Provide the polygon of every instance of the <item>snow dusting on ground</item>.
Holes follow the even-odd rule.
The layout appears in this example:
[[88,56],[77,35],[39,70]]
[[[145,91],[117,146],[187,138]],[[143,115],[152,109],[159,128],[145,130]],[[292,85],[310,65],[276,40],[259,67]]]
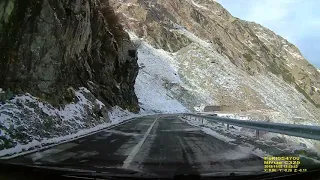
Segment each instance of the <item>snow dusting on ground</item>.
[[229,155],[237,157],[241,155],[245,152],[254,154],[262,158],[266,156],[277,155],[282,153],[302,155],[302,156],[306,155],[313,160],[316,161],[320,160],[320,155],[319,151],[315,146],[317,140],[312,140],[308,139],[290,136],[274,133],[260,131],[260,135],[257,139],[255,130],[246,128],[238,127],[231,125],[228,131],[227,126],[228,125],[220,123],[210,122],[206,120],[203,121],[198,118],[188,116],[185,118],[181,117],[181,120],[193,126],[201,127],[203,132],[212,136],[227,143],[238,146],[243,151],[237,153],[233,152],[228,152]]
[[[14,156],[28,152],[38,150],[42,148],[66,142],[98,131],[105,128],[115,125],[132,118],[147,115],[148,112],[143,111],[138,114],[132,113],[115,106],[111,111],[107,111],[104,104],[93,96],[86,88],[81,88],[75,92],[78,102],[65,105],[65,107],[59,109],[51,106],[51,105],[29,94],[15,97],[13,100],[7,101],[4,105],[0,105],[0,157],[15,154]],[[103,113],[106,111],[107,115],[101,117],[97,115],[99,111]]]
[[209,128],[204,127],[203,129],[202,127],[202,130],[203,132],[212,136],[225,142],[231,142],[236,140],[234,139],[232,139],[222,135],[216,132]]
[[[222,154],[219,154],[219,157],[214,157],[217,162],[220,158],[220,160],[227,159],[234,160],[249,157],[251,153],[252,154],[262,158],[270,155],[266,152],[259,148],[251,144],[242,143],[242,142],[239,143],[237,139],[235,137],[239,136],[240,134],[243,135],[243,133],[239,133],[237,130],[235,134],[234,132],[232,133],[236,136],[231,137],[230,134],[231,131],[228,131],[228,133],[229,134],[220,132],[223,131],[223,132],[227,131],[223,126],[216,124],[212,124],[205,121],[202,125],[202,121],[197,118],[191,117],[187,117],[187,119],[181,118],[181,120],[193,126],[198,126],[196,127],[202,126],[201,130],[206,134],[210,135],[215,138],[232,145],[236,145],[237,147],[236,149],[232,149]],[[244,133],[244,134],[248,135],[252,137],[250,133]]]

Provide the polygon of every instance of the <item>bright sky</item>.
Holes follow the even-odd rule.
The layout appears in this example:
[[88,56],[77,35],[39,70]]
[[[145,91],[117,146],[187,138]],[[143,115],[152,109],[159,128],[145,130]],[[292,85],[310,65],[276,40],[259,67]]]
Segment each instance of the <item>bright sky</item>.
[[320,57],[319,59],[320,48],[319,44],[320,40],[320,13],[319,9],[320,5],[320,0],[216,0],[222,5],[234,16],[244,20],[256,22],[270,29],[279,35],[285,38],[290,42],[296,45],[300,50],[305,58],[312,64],[319,68],[320,68]]

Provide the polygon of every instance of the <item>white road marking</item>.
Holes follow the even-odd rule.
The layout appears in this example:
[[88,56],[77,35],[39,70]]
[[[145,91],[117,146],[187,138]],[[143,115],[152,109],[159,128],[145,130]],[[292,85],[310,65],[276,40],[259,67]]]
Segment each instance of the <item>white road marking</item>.
[[128,168],[130,164],[136,155],[139,151],[141,147],[147,138],[151,131],[154,125],[160,117],[158,117],[151,125],[147,131],[144,136],[140,141],[133,149],[129,155],[124,162],[122,168],[126,169],[127,168]]

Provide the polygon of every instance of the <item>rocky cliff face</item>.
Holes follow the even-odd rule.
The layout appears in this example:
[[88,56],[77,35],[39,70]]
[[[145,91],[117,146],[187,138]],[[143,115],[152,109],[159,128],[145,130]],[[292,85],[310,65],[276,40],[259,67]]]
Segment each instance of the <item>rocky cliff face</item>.
[[197,105],[211,104],[218,105],[225,104],[235,106],[240,110],[263,110],[267,112],[275,112],[271,115],[290,121],[295,116],[310,118],[316,121],[320,116],[319,110],[320,104],[320,73],[301,54],[295,46],[266,28],[252,22],[244,21],[234,17],[215,1],[209,0],[174,0],[170,1],[160,0],[149,1],[145,0],[112,0],[110,1],[126,28],[156,48],[166,50],[173,57],[172,65],[178,68],[178,73],[184,81],[185,85],[170,84],[169,88],[174,88],[175,93],[185,105],[192,109]]
[[0,86],[5,90],[11,90],[15,94],[26,92],[46,100],[56,106],[77,100],[69,88],[86,87],[98,98],[106,104],[112,106],[117,105],[135,111],[139,111],[138,102],[134,90],[135,79],[138,73],[137,56],[134,48],[127,33],[123,30],[107,0],[64,0],[60,1],[52,0],[2,0],[0,5]]

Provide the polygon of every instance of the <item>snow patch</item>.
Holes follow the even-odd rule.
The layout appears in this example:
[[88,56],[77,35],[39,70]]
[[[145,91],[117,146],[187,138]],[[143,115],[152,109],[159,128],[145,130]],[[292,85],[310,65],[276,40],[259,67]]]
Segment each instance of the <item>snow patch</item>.
[[125,136],[138,136],[142,134],[133,133],[129,133],[115,130],[106,130],[103,132],[108,132],[113,134],[117,134]]
[[[138,50],[138,64],[145,66],[140,69],[136,81],[135,87],[135,91],[139,100],[140,106],[142,109],[148,112],[169,113],[175,113],[188,112],[188,109],[181,104],[181,103],[171,96],[169,91],[165,87],[168,83],[175,84],[181,84],[182,82],[177,72],[168,62],[172,58],[169,53],[162,50],[158,50],[146,43],[142,42]],[[131,33],[130,34],[132,39],[138,38]]]
[[140,21],[134,18],[130,17],[124,13],[121,14],[126,17],[128,19],[134,21],[138,21],[136,22]]
[[268,38],[262,35],[257,35],[257,37],[261,40],[263,40],[269,43],[269,44],[273,44],[267,39]]
[[303,57],[299,54],[295,52],[291,51],[286,48],[282,48],[290,54],[290,55],[298,60],[303,59]]
[[207,48],[211,50],[212,48],[212,44],[205,41],[200,38],[194,34],[187,30],[183,28],[184,29],[181,29],[175,30],[181,34],[185,35],[187,37],[194,42],[197,43],[203,47]]
[[199,8],[206,10],[208,10],[208,8],[198,4],[192,0],[190,0],[193,5]]
[[234,139],[232,139],[228,137],[222,135],[216,132],[209,128],[203,127],[202,130],[203,132],[212,136],[225,142],[232,142],[236,140]]
[[252,154],[262,158],[267,156],[271,156],[269,154],[265,152],[258,148],[246,147],[242,146],[238,146],[234,149],[230,150],[228,150],[221,155],[222,157],[222,159],[231,160],[235,160],[248,159]]

